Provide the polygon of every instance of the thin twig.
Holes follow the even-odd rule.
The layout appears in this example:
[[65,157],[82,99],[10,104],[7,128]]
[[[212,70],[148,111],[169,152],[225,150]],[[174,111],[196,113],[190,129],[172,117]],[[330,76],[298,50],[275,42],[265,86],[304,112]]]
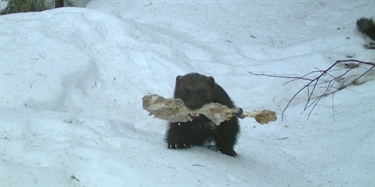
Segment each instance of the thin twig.
[[[357,81],[372,70],[375,66],[375,62],[366,62],[353,59],[348,60],[337,60],[336,62],[326,69],[322,70],[315,68],[315,70],[305,74],[301,76],[291,76],[279,75],[261,74],[250,72],[247,73],[258,76],[264,76],[268,77],[277,78],[292,79],[284,84],[299,80],[305,81],[309,82],[296,92],[288,102],[283,110],[281,115],[283,120],[285,112],[291,103],[303,90],[307,90],[307,100],[302,113],[311,108],[307,118],[309,118],[312,112],[322,98],[332,94],[332,102],[334,102],[334,98],[333,94],[352,85],[355,85]],[[334,84],[340,79],[346,76],[355,68],[359,67],[360,64],[372,66],[363,73],[357,77],[349,83],[338,87],[334,87]],[[342,68],[332,69],[340,63],[345,63],[347,62],[352,62],[357,63],[350,66],[346,66],[346,68]],[[324,93],[316,96],[313,96],[318,88],[325,88]],[[329,80],[322,80],[325,75],[330,76]],[[314,78],[309,78],[307,77],[317,73],[318,75]],[[336,72],[341,73],[336,76],[331,73]],[[339,72],[344,70],[346,70],[342,73]],[[334,107],[333,110],[334,113]]]

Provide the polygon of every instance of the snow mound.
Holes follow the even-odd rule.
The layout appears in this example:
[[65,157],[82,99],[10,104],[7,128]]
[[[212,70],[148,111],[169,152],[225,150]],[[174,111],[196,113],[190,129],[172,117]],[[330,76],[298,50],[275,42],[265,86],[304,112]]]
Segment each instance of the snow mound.
[[284,85],[284,80],[253,76],[247,72],[302,76],[315,68],[324,69],[337,60],[351,58],[366,61],[375,61],[373,51],[363,49],[364,37],[355,30],[356,18],[373,16],[373,1],[335,2],[273,2],[247,2],[175,1],[113,1],[93,0],[84,8],[62,8],[36,13],[25,13],[0,16],[1,60],[1,136],[1,186],[31,185],[36,186],[143,186],[166,185],[214,186],[223,185],[342,186],[369,186],[374,184],[374,162],[375,82],[372,74],[364,79],[360,85],[347,88],[330,97],[323,98],[308,121],[305,112],[301,115],[307,96],[299,95],[286,112],[284,121],[279,120],[264,126],[257,125],[253,119],[241,120],[241,133],[235,149],[239,156],[234,158],[200,147],[184,150],[169,150],[163,140],[168,123],[150,116],[142,108],[142,97],[147,94],[156,94],[172,98],[175,76],[197,71],[212,76],[228,93],[238,106],[250,111],[266,109],[275,110],[279,115],[292,95],[305,84],[298,81]]

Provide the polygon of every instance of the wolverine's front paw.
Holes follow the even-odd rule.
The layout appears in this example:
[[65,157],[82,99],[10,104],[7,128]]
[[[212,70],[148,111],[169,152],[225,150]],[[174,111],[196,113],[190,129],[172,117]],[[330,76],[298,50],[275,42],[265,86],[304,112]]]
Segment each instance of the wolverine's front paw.
[[191,148],[192,146],[192,145],[188,143],[184,143],[174,144],[169,143],[168,146],[169,149],[184,149]]
[[233,150],[220,150],[222,153],[233,157],[237,156],[237,153]]

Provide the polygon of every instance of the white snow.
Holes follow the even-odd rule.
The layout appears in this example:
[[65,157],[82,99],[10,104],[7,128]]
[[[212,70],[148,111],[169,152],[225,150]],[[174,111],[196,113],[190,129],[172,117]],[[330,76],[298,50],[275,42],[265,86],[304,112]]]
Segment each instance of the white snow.
[[[306,94],[298,95],[286,111],[283,122],[280,115],[289,100],[306,82],[295,82],[283,84],[288,80],[251,75],[247,72],[300,76],[316,69],[326,69],[336,61],[350,58],[371,62],[375,61],[374,51],[362,48],[369,39],[357,32],[355,22],[361,17],[374,17],[375,2],[371,0],[351,1],[139,1],[93,0],[84,8],[60,8],[37,13],[23,13],[0,16],[1,62],[1,181],[0,186],[194,186],[374,186],[374,166],[375,90],[374,71],[362,79],[363,84],[343,89],[332,97],[322,98],[307,121],[308,110],[301,114],[307,98]],[[200,147],[183,150],[169,150],[164,140],[167,122],[149,116],[142,108],[141,97],[152,92],[167,97],[173,97],[175,76],[195,72],[212,76],[228,93],[238,106],[250,111],[266,109],[277,111],[280,120],[263,126],[250,119],[240,120],[241,132],[235,149],[239,156],[235,158]]]

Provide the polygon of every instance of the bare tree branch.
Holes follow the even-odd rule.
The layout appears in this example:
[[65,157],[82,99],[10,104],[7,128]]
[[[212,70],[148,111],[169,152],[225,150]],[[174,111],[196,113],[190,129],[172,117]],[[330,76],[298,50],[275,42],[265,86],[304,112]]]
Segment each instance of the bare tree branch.
[[[247,73],[258,76],[264,76],[268,77],[277,78],[292,79],[284,84],[300,80],[307,81],[307,84],[297,91],[288,102],[286,106],[282,112],[282,119],[284,118],[284,114],[287,109],[291,103],[302,91],[307,90],[307,100],[302,113],[309,109],[308,119],[312,112],[322,98],[335,93],[352,85],[357,85],[358,80],[375,68],[375,62],[367,62],[351,59],[349,60],[339,60],[326,69],[322,70],[315,68],[316,70],[310,72],[304,75],[300,76],[273,75],[267,74],[259,74],[251,72]],[[351,81],[338,87],[333,86],[340,81],[342,78],[349,76],[350,72],[354,69],[359,67],[361,65],[365,65],[370,66],[368,69],[356,77]],[[333,68],[341,63],[350,63],[348,64],[344,64],[344,67],[335,69]],[[318,89],[324,89],[323,93],[316,93]],[[308,77],[315,74],[319,74],[312,78]],[[329,75],[329,78],[325,80],[322,78]]]

